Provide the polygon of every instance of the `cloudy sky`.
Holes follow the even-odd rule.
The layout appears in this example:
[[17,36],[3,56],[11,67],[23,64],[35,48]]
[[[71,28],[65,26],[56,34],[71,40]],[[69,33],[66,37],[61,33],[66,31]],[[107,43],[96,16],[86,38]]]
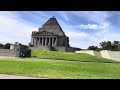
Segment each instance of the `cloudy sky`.
[[12,43],[17,42],[28,45],[28,44],[31,40],[31,35],[32,31],[38,31],[38,27],[39,29],[47,20],[53,16],[57,19],[63,30],[69,38],[70,42],[70,46],[74,47],[78,47],[83,49],[88,48],[88,46],[94,45],[99,46],[99,43],[102,41],[112,41],[116,40],[120,41],[120,12],[118,11],[0,11],[0,43],[4,43],[8,42]]

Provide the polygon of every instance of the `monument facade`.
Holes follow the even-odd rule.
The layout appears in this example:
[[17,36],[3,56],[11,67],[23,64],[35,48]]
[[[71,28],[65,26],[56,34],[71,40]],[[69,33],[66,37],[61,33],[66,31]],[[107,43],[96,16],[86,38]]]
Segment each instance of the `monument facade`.
[[42,25],[42,28],[39,28],[38,31],[33,31],[31,36],[30,49],[44,50],[48,50],[49,48],[49,50],[60,51],[74,51],[74,49],[78,49],[79,48],[74,48],[70,47],[69,42],[69,37],[67,37],[59,24],[56,18],[54,16],[47,21],[47,22]]

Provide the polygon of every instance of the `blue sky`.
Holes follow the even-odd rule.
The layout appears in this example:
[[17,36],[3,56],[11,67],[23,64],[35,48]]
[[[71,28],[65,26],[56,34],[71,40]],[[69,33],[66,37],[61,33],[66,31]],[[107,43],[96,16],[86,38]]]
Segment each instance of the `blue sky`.
[[28,45],[28,44],[31,40],[31,35],[32,31],[38,31],[38,28],[42,27],[42,26],[47,20],[53,16],[57,19],[62,28],[65,33],[69,38],[70,44],[70,46],[75,47],[83,48],[84,49],[89,47],[87,46],[93,46],[91,45],[98,46],[99,46],[99,43],[103,41],[112,41],[116,40],[120,41],[120,12],[118,11],[0,11],[0,42],[3,43],[9,42],[12,43],[17,42]]

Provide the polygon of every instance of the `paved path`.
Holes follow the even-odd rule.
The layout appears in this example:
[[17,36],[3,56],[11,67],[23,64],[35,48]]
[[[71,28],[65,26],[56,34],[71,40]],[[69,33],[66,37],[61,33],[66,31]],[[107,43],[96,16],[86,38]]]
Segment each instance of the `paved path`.
[[0,56],[0,58],[16,58],[18,57],[14,57],[4,56]]
[[47,79],[45,78],[41,78],[33,77],[21,76],[12,75],[0,74],[0,79]]

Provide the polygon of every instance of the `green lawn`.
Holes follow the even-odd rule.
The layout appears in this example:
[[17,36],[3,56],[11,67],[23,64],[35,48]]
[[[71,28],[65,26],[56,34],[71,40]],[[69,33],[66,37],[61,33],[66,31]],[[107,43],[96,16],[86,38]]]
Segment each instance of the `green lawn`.
[[17,75],[30,76],[41,77],[50,78],[54,78],[61,79],[59,78],[68,79],[100,79],[106,79],[110,78],[115,79],[120,79],[120,64],[110,63],[111,64],[95,63],[91,63],[73,62],[56,61],[54,60],[38,60],[20,59],[0,59],[0,74],[12,74]]
[[70,52],[64,52],[50,51],[43,51],[37,50],[33,50],[31,51],[31,55],[32,57],[43,58],[47,58],[58,59],[73,60],[88,61],[103,62],[117,62],[112,60],[99,57],[90,55],[89,54],[85,54]]

